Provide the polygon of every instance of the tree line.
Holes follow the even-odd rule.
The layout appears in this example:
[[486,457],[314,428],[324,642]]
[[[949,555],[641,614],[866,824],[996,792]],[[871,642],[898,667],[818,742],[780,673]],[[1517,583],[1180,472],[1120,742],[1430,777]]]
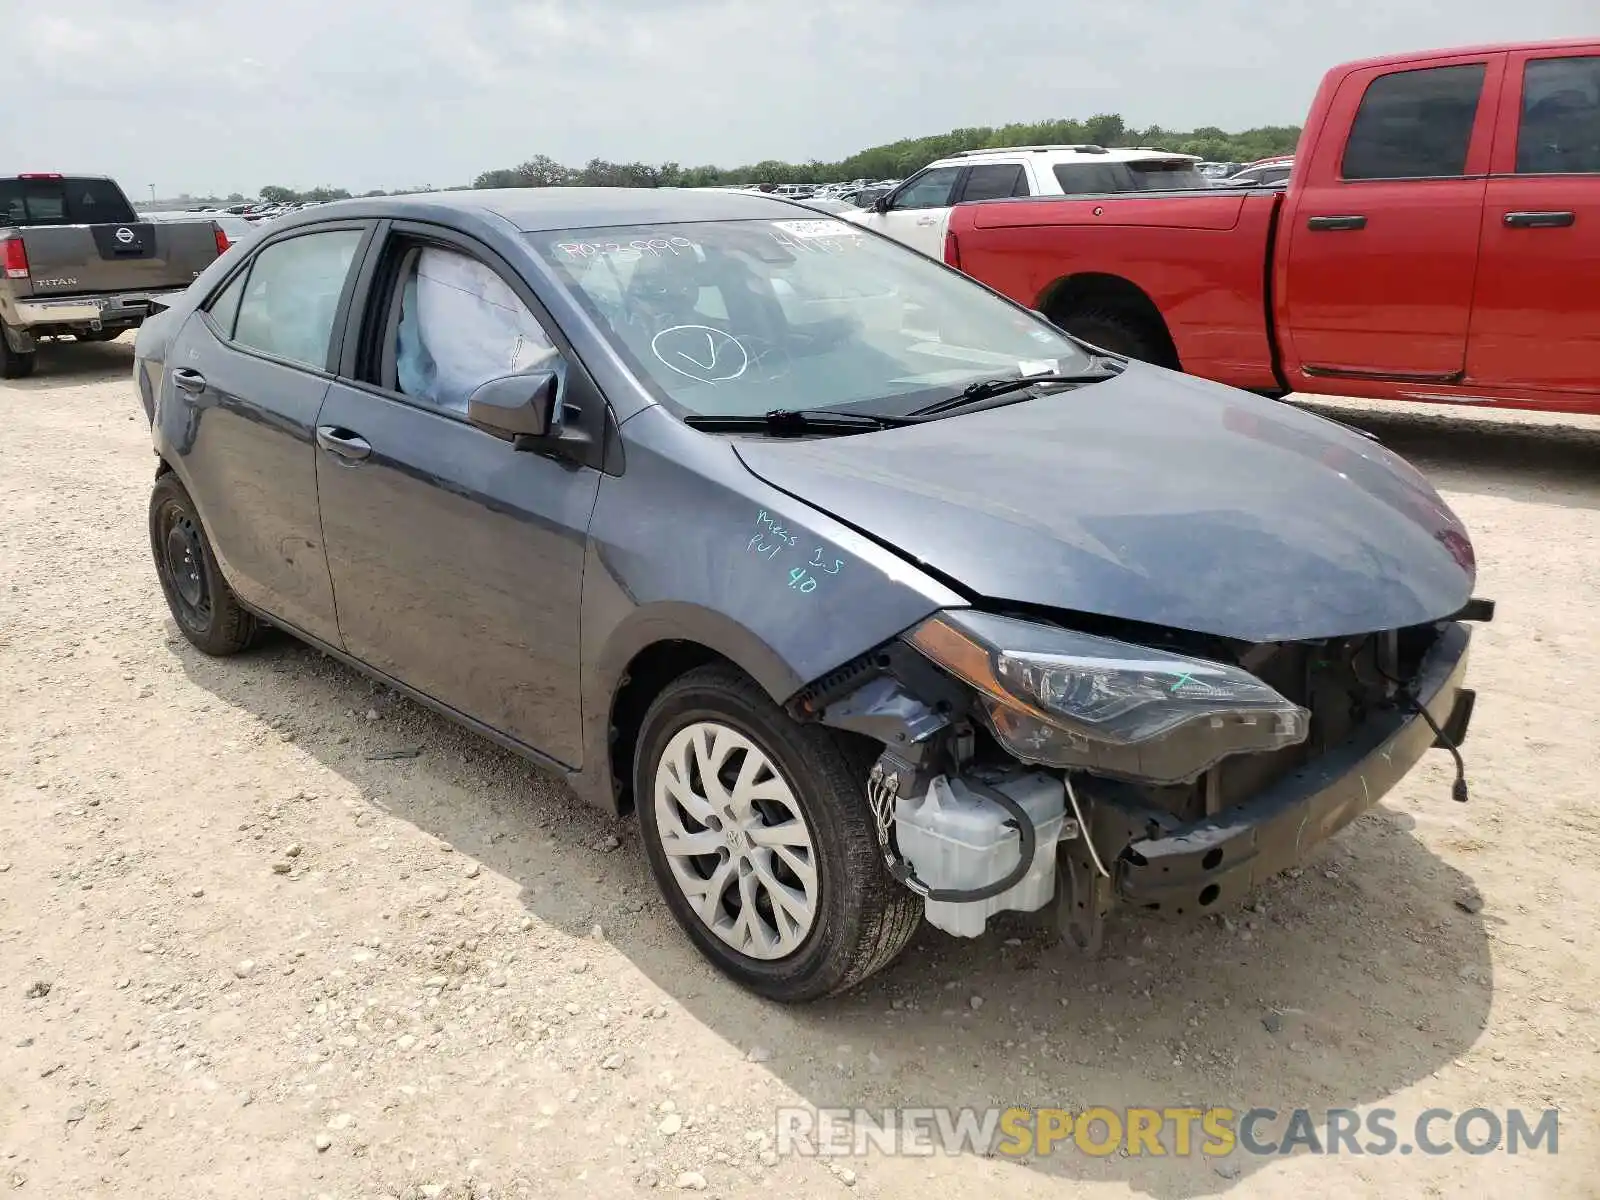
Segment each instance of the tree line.
[[[575,168],[540,153],[517,165],[484,171],[467,187],[480,188],[563,186],[690,187],[732,184],[824,183],[857,179],[902,179],[931,162],[961,151],[1008,146],[1048,144],[1094,144],[1109,147],[1150,147],[1199,156],[1207,160],[1244,162],[1293,151],[1301,131],[1297,126],[1266,126],[1233,133],[1212,126],[1177,132],[1155,125],[1142,129],[1128,125],[1120,114],[1099,114],[1084,121],[1069,119],[956,129],[943,134],[902,140],[866,149],[836,162],[813,160],[795,164],[773,159],[729,167],[713,165],[685,166],[679,163],[612,162],[597,157]],[[300,191],[277,184],[261,188],[261,200],[276,203],[350,198],[351,192],[340,188],[321,187]],[[366,196],[394,194],[371,190]]]
[[558,186],[688,187],[733,184],[819,183],[858,179],[905,178],[928,163],[961,151],[1010,146],[1048,144],[1092,144],[1110,147],[1149,146],[1218,161],[1244,162],[1293,151],[1300,135],[1299,126],[1265,126],[1233,134],[1212,126],[1181,132],[1154,125],[1144,129],[1128,126],[1120,114],[1100,114],[1083,121],[1068,119],[957,129],[938,135],[906,139],[867,149],[836,162],[813,160],[795,164],[772,159],[738,166],[620,163],[596,158],[576,168],[540,154],[518,165],[486,171],[472,181],[475,188]]

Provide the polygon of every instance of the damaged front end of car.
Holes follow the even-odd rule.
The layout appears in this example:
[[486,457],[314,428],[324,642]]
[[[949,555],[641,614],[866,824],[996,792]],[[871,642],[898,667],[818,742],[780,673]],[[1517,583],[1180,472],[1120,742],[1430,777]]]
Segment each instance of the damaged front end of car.
[[1107,915],[1118,906],[1176,918],[1226,907],[1268,878],[1302,862],[1313,848],[1378,802],[1431,747],[1443,748],[1456,758],[1455,799],[1468,798],[1459,747],[1471,716],[1475,694],[1464,686],[1472,621],[1492,620],[1492,602],[1475,600],[1447,620],[1339,638],[1257,644],[1065,614],[947,609],[808,688],[791,703],[795,716],[872,738],[883,745],[866,785],[888,872],[924,899],[928,921],[957,936],[978,937],[998,911],[1037,911],[1055,902],[1058,925],[1071,944],[1090,954],[1099,948]]

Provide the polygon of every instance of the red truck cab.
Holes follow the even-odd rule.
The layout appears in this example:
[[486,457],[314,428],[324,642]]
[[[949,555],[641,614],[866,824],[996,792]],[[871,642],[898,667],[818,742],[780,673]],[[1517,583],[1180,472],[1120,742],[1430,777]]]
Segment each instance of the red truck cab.
[[1277,394],[1294,391],[1600,413],[1600,40],[1400,54],[1336,67],[1323,78],[1294,156],[1295,170],[1283,192],[1230,189],[1180,195],[996,201],[957,206],[946,243],[946,260],[1091,342],[1240,387]]

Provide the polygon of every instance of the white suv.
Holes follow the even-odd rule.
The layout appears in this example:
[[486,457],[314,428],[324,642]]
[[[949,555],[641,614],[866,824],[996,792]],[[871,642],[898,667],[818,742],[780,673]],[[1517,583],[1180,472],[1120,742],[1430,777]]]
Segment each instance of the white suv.
[[1199,157],[1148,149],[1107,149],[1089,144],[988,149],[963,152],[928,165],[868,208],[843,218],[873,228],[930,256],[940,259],[950,210],[956,203],[1012,197],[1115,194],[1136,191],[1197,190],[1212,186],[1198,170]]

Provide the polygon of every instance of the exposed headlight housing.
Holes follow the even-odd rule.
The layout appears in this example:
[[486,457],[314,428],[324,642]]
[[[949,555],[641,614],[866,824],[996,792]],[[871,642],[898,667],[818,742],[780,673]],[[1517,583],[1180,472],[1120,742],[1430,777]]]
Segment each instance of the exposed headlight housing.
[[1306,739],[1310,714],[1249,673],[1234,666],[1040,624],[969,610],[947,610],[923,622],[904,637],[920,653],[979,691],[981,712],[1000,743],[1021,761],[1163,784],[1188,783],[1229,755],[1272,751]]

